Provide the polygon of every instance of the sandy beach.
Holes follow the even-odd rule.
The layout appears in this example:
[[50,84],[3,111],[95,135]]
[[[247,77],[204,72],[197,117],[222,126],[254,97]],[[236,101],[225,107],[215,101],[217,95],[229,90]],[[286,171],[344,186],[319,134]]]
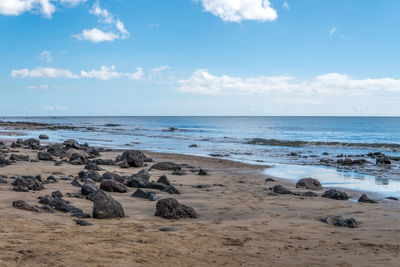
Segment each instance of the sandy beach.
[[[181,203],[194,208],[199,218],[175,220],[169,220],[154,216],[156,202],[130,196],[137,188],[129,188],[127,193],[108,193],[121,203],[127,217],[120,219],[86,219],[93,226],[79,227],[70,214],[57,211],[51,213],[26,211],[12,207],[12,201],[23,200],[32,205],[40,205],[37,198],[59,189],[70,203],[88,213],[92,212],[93,202],[84,198],[66,197],[66,193],[78,192],[79,188],[72,186],[70,181],[60,180],[56,183],[45,184],[45,189],[40,191],[18,192],[12,191],[12,176],[31,175],[41,175],[42,179],[52,175],[57,177],[76,176],[85,166],[63,163],[56,167],[54,161],[18,161],[11,165],[0,168],[0,175],[6,175],[8,184],[0,184],[0,231],[2,235],[0,242],[0,265],[5,266],[203,266],[360,266],[397,266],[400,259],[400,211],[398,201],[382,200],[378,204],[362,203],[316,197],[271,194],[270,187],[279,184],[297,192],[308,191],[295,188],[293,183],[281,180],[266,182],[267,177],[262,173],[264,166],[248,165],[231,161],[193,156],[144,152],[155,161],[147,164],[147,168],[155,163],[168,161],[192,167],[184,170],[186,175],[171,175],[171,171],[150,170],[151,180],[156,180],[164,174],[181,193],[172,195],[154,189],[161,198],[174,197]],[[337,215],[356,219],[359,224],[358,228],[338,227],[320,221],[320,217]],[[133,175],[144,168],[124,168],[102,165],[103,170],[123,175]],[[31,160],[37,160],[37,150],[10,148],[9,153],[28,155]],[[122,151],[101,152],[101,158],[114,160]],[[179,231],[161,232],[161,227],[176,227]],[[208,172],[207,176],[199,176],[196,171],[200,168]],[[360,192],[348,192],[351,198],[358,199]],[[324,191],[314,191],[320,196]],[[199,184],[208,186],[196,188]]]

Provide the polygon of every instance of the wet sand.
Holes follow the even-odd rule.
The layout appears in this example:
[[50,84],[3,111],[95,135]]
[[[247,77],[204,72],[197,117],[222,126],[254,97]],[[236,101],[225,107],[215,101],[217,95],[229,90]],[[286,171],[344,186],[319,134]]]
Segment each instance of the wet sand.
[[[400,259],[400,203],[395,201],[382,201],[378,204],[357,203],[349,201],[332,200],[320,197],[306,197],[291,195],[270,195],[268,188],[276,184],[284,185],[294,190],[294,184],[287,181],[265,182],[266,177],[262,172],[265,167],[250,165],[224,160],[182,155],[145,152],[157,162],[170,161],[177,163],[186,163],[195,167],[205,169],[210,173],[206,177],[187,171],[185,176],[173,176],[170,171],[150,171],[152,181],[165,173],[175,187],[182,192],[179,196],[157,191],[160,197],[175,197],[180,202],[194,208],[200,214],[198,219],[168,220],[154,216],[156,202],[130,197],[136,188],[129,188],[128,193],[109,193],[122,204],[128,218],[107,220],[87,219],[93,226],[83,227],[76,225],[73,217],[64,213],[35,213],[12,208],[13,200],[24,200],[33,205],[39,205],[37,197],[59,189],[64,194],[80,190],[66,181],[45,185],[46,189],[41,191],[14,192],[11,185],[12,179],[8,179],[8,184],[0,184],[0,266],[223,266],[398,266]],[[61,166],[55,166],[53,162],[20,162],[0,169],[0,175],[15,176],[40,174],[44,179],[56,172],[56,177],[75,176],[85,166],[75,166],[65,163]],[[361,224],[354,229],[329,225],[321,222],[320,218],[329,215],[340,215],[354,218]],[[85,212],[91,213],[93,204],[90,200],[63,197]],[[116,172],[122,175],[132,175],[142,168],[123,169],[117,166],[102,166],[105,170]],[[21,149],[12,149],[17,154],[26,154],[36,160],[36,151]],[[114,159],[121,151],[102,152],[102,158]],[[172,226],[180,229],[174,232],[161,232],[158,228]],[[208,188],[192,188],[200,184],[215,185]],[[360,192],[349,192],[350,197],[358,199]],[[315,191],[320,195],[323,191]]]

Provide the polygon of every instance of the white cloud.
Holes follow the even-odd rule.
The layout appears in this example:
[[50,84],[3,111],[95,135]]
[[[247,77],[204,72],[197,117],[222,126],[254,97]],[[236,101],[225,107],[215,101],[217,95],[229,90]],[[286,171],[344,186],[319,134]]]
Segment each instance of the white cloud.
[[212,75],[207,70],[201,69],[195,71],[188,79],[179,81],[180,86],[179,90],[183,92],[211,95],[230,95],[234,94],[241,95],[246,95],[253,94],[260,95],[280,93],[305,94],[339,95],[343,94],[350,95],[360,95],[376,93],[382,91],[400,91],[400,79],[384,78],[370,79],[372,78],[360,80],[353,79],[347,75],[335,73],[331,73],[315,77],[310,81],[296,81],[292,76],[259,76],[246,78],[236,77],[231,77],[226,75],[218,76]]
[[333,26],[330,31],[329,35],[332,36],[337,32],[337,30],[335,26]]
[[30,70],[26,68],[19,70],[13,70],[11,73],[11,77],[18,78],[78,78],[78,76],[73,74],[70,70],[66,69],[46,68],[41,67]]
[[277,20],[277,14],[276,10],[272,8],[269,0],[201,0],[204,10],[211,13],[216,16],[220,17],[223,21],[238,22],[245,20],[272,21]]
[[136,68],[136,72],[128,74],[125,75],[131,80],[139,80],[143,79],[144,75],[144,72],[142,68]]
[[122,21],[118,20],[120,19],[115,20],[113,15],[106,9],[101,8],[98,1],[93,5],[93,6],[89,13],[98,17],[101,23],[114,26],[118,31],[117,33],[110,31],[106,32],[97,28],[88,29],[84,29],[81,34],[76,34],[71,36],[79,40],[85,40],[97,43],[102,42],[108,41],[109,42],[113,41],[117,39],[125,39],[129,37],[130,33],[126,29]]
[[44,85],[34,86],[30,86],[26,87],[29,89],[36,90],[48,90],[49,86],[46,84]]
[[118,78],[124,75],[116,71],[116,67],[113,65],[112,64],[111,68],[105,66],[101,66],[100,70],[94,70],[94,69],[87,72],[85,71],[81,71],[81,77],[86,78],[93,78],[106,81],[107,80],[114,78]]
[[47,50],[45,50],[41,52],[39,56],[39,59],[43,61],[51,62],[52,61],[51,52]]
[[120,38],[120,36],[112,32],[105,32],[97,28],[92,28],[94,29],[84,29],[81,34],[78,34],[71,36],[79,40],[85,40],[90,41],[96,43],[108,41],[108,42],[113,41]]
[[68,108],[63,106],[57,105],[53,105],[55,106],[43,106],[42,109],[43,109],[50,112],[61,111],[66,111],[67,109]]
[[152,69],[152,72],[160,72],[171,68],[171,67],[167,65],[163,65]]
[[289,4],[285,1],[282,6],[284,9],[289,10],[290,8]]
[[80,3],[86,2],[88,0],[0,0],[0,15],[6,15],[17,16],[29,11],[36,13],[40,13],[47,18],[51,18],[52,14],[56,11],[56,6],[58,2],[62,5],[76,6]]

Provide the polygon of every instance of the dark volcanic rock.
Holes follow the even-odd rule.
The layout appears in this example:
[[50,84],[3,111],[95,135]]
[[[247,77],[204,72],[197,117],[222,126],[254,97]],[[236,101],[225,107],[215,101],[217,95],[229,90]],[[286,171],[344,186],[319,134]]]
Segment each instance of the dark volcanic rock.
[[393,197],[387,197],[386,199],[397,201],[399,201],[399,198]]
[[276,180],[272,178],[267,178],[266,177],[265,182],[276,182]]
[[13,187],[13,191],[20,192],[28,192],[30,191],[26,188],[20,185],[15,186]]
[[126,185],[130,187],[143,188],[147,186],[150,175],[147,169],[144,169],[133,175],[127,180]]
[[131,167],[143,167],[144,165],[144,160],[146,157],[141,151],[135,150],[130,150],[128,151],[124,151],[122,155],[117,157],[117,160],[115,161],[126,161],[127,164]]
[[329,189],[327,192],[326,190],[322,196],[323,197],[332,199],[341,200],[348,200],[348,195],[344,192],[334,189]]
[[93,162],[89,162],[85,167],[86,171],[87,170],[102,171],[103,169],[97,165],[97,164]]
[[38,152],[37,156],[39,160],[48,161],[52,161],[53,159],[53,157],[49,152],[41,151],[39,152]]
[[91,161],[99,165],[105,165],[112,166],[114,165],[114,161],[110,159],[104,159],[98,158],[100,159],[94,159]]
[[117,181],[121,183],[125,183],[125,178],[116,173],[109,172],[105,172],[102,176],[100,180],[100,181],[112,179]]
[[365,194],[362,194],[358,200],[358,202],[369,203],[378,203],[378,201],[371,199]]
[[73,186],[80,187],[82,186],[79,182],[77,178],[75,178],[71,183]]
[[81,194],[86,196],[90,194],[93,194],[98,191],[98,189],[96,185],[92,180],[89,179],[88,178],[82,186],[81,189]]
[[154,169],[159,170],[170,170],[174,171],[177,170],[181,170],[181,166],[175,163],[171,162],[161,162],[154,164],[150,169],[150,170]]
[[100,157],[101,155],[98,149],[97,149],[93,147],[88,147],[86,150],[86,152],[91,158]]
[[353,218],[344,219],[342,216],[335,216],[331,217],[324,217],[320,219],[323,222],[336,226],[342,227],[357,228],[358,226],[358,222]]
[[197,148],[199,146],[196,144],[192,144],[188,146],[191,148]]
[[10,165],[11,165],[11,161],[8,160],[0,156],[0,167],[4,167]]
[[80,146],[76,140],[72,139],[67,139],[69,140],[64,141],[63,145],[68,149],[71,148],[79,149],[80,147]]
[[39,149],[40,145],[40,141],[36,139],[32,138],[29,139],[25,140],[24,140],[22,144],[26,147],[26,148],[35,150]]
[[61,144],[52,144],[54,145],[50,145],[47,149],[47,152],[51,154],[52,156],[57,157],[64,157],[66,155],[66,151],[65,147]]
[[176,199],[172,198],[165,198],[167,199],[162,199],[157,202],[155,216],[159,216],[168,219],[194,218],[197,218],[197,214],[194,209],[188,206],[179,203]]
[[93,225],[85,220],[79,219],[75,220],[73,221],[75,221],[77,225],[84,226],[89,226]]
[[389,157],[385,156],[381,157],[376,158],[376,165],[391,165],[391,159]]
[[78,153],[73,153],[70,158],[69,163],[73,165],[85,165],[87,163],[87,159],[80,154]]
[[368,161],[364,159],[359,159],[353,160],[349,158],[344,158],[346,159],[340,159],[336,161],[338,162],[335,162],[339,165],[348,166],[359,165],[363,165],[367,163]]
[[157,183],[161,183],[167,185],[167,186],[171,186],[172,185],[167,177],[168,176],[162,175],[157,181]]
[[293,192],[285,187],[281,185],[276,185],[271,188],[270,188],[274,193],[279,194],[292,194]]
[[47,140],[50,138],[48,136],[44,134],[40,134],[39,137],[39,139],[43,140]]
[[116,180],[109,179],[107,180],[103,180],[100,185],[100,189],[110,192],[118,192],[123,193],[127,192],[127,187]]
[[102,219],[120,218],[124,218],[125,214],[121,204],[105,192],[102,190],[98,190],[94,195],[92,201],[93,199],[93,218]]
[[172,172],[172,175],[180,175],[181,176],[187,174],[182,170],[176,170]]
[[161,190],[164,192],[166,192],[170,194],[180,194],[179,190],[177,189],[173,186],[169,186]]
[[204,176],[208,174],[206,170],[200,169],[198,173],[198,175]]
[[322,190],[322,186],[318,180],[317,179],[309,178],[302,178],[304,179],[300,179],[296,184],[296,188],[303,188],[311,190]]
[[62,192],[61,192],[58,190],[51,193],[51,195],[52,197],[56,198],[59,197],[57,198],[62,198],[63,196]]
[[153,181],[149,183],[146,183],[148,184],[144,187],[149,188],[163,190],[168,187],[168,186],[162,183],[153,182]]
[[[15,189],[19,189],[23,188],[31,190],[42,190],[45,188],[44,187],[40,180],[40,176],[32,177],[34,176],[20,176],[22,177],[17,177],[12,183],[13,186],[18,187]],[[16,191],[18,190],[13,189]]]
[[12,204],[14,208],[25,210],[35,212],[40,212],[40,208],[36,206],[30,205],[26,202],[22,200],[16,200],[18,201],[14,201]]
[[11,154],[10,159],[10,160],[19,161],[29,161],[29,156],[27,155],[23,155]]
[[97,171],[89,170],[83,170],[78,173],[78,176],[81,181],[85,181],[86,179],[90,179],[96,182],[97,182],[101,181],[102,177],[100,175]]
[[148,191],[144,191],[141,189],[137,189],[132,195],[132,197],[137,197],[147,199],[153,201],[154,201],[160,198],[160,197],[155,194],[154,192]]

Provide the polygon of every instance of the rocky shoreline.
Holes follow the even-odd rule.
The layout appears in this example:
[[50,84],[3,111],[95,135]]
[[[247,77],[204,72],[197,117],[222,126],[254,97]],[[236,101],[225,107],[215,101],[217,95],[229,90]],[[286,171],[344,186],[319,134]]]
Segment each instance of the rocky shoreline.
[[[383,263],[395,263],[399,258],[400,247],[395,245],[400,233],[398,223],[400,210],[396,201],[380,203],[364,194],[355,197],[354,193],[332,189],[324,190],[318,180],[311,178],[300,179],[295,185],[288,182],[265,177],[260,171],[265,167],[209,158],[128,150],[124,151],[92,147],[88,144],[80,144],[72,139],[56,144],[42,144],[39,139],[19,139],[12,142],[0,142],[0,212],[0,230],[8,235],[11,241],[3,240],[0,244],[10,248],[0,252],[0,263],[7,265],[17,264],[48,265],[56,263],[60,258],[54,256],[39,260],[42,252],[33,248],[37,242],[43,242],[42,238],[32,236],[25,242],[35,254],[35,259],[22,257],[17,244],[10,243],[20,233],[27,235],[40,231],[49,223],[56,222],[69,234],[81,233],[80,227],[93,236],[88,237],[96,243],[104,236],[104,228],[113,227],[120,238],[123,232],[125,244],[113,236],[122,247],[133,244],[147,236],[147,240],[159,239],[165,242],[173,241],[174,245],[182,250],[177,261],[168,250],[154,258],[154,252],[166,248],[162,245],[142,243],[142,255],[128,255],[124,252],[119,262],[124,265],[133,260],[139,265],[157,265],[156,259],[172,263],[195,264],[209,254],[214,256],[207,264],[216,265],[227,263],[237,266],[240,258],[251,265],[258,265],[267,260],[273,265],[281,262],[291,265],[294,254],[307,264],[329,251],[332,262],[339,264],[351,263],[358,253],[343,250],[348,247],[365,254],[363,260],[374,257],[376,251],[388,255]],[[97,259],[82,265],[111,265],[110,261],[97,254]],[[63,259],[59,265],[77,265],[80,259]],[[388,225],[380,221],[384,215],[387,221],[392,220],[389,232],[382,236]],[[81,248],[82,243],[72,237],[70,245]],[[106,250],[111,249],[113,242],[104,241],[101,245]],[[36,222],[28,227],[19,223],[27,219]],[[306,257],[301,256],[312,247],[316,251]],[[374,244],[371,251],[365,248],[362,242]],[[176,236],[159,236],[163,232],[176,233]],[[182,252],[189,248],[197,258]],[[323,235],[326,231],[337,234],[328,238]],[[138,229],[138,224],[142,225],[140,232],[132,233],[130,229]],[[358,203],[346,201],[351,197],[358,198]],[[197,251],[199,236],[203,243]],[[17,234],[13,225],[21,225]],[[121,246],[113,247],[120,253]],[[313,247],[317,242],[322,248]],[[303,232],[294,231],[294,226]],[[342,243],[348,237],[350,241]]]

